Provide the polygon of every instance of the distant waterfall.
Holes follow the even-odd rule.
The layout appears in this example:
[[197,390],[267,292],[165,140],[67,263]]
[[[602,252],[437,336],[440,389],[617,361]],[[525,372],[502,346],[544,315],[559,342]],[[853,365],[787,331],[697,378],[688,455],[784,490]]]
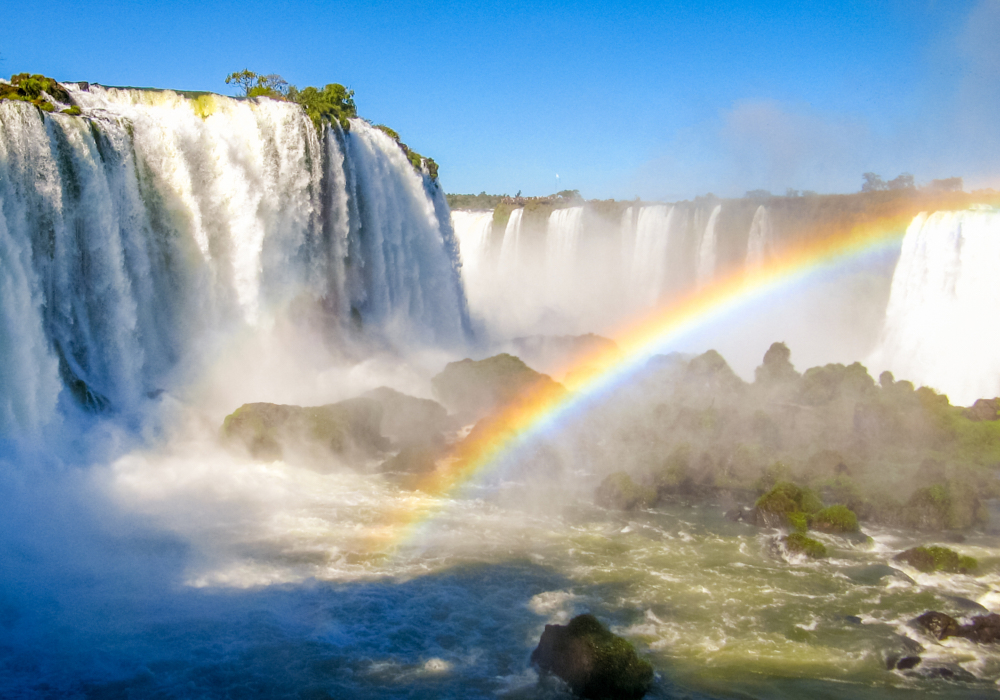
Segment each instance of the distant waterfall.
[[1000,211],[993,209],[921,214],[909,225],[893,279],[883,335],[870,361],[874,368],[890,368],[896,375],[947,393],[954,404],[968,405],[979,398],[1000,396],[1000,332],[996,323],[1000,299]]
[[451,215],[456,236],[459,242],[462,262],[462,275],[464,283],[468,286],[484,266],[489,264],[488,255],[493,216],[492,211],[480,212],[454,211]]
[[576,280],[576,256],[582,228],[583,214],[583,207],[574,207],[553,211],[549,217],[546,233],[545,260],[545,277],[547,282],[549,298],[559,304],[572,303],[573,293]]
[[635,239],[628,281],[630,299],[641,308],[654,305],[662,294],[667,271],[667,249],[676,208],[668,205],[654,205],[640,208],[636,222]]
[[502,279],[506,281],[514,281],[519,274],[520,266],[522,262],[520,253],[521,243],[521,232],[523,213],[523,209],[515,209],[511,214],[506,226],[499,255],[499,268]]
[[745,268],[748,272],[758,270],[762,267],[772,252],[773,236],[769,214],[764,205],[760,205],[755,212],[753,218],[749,232],[748,238]]
[[698,249],[697,268],[697,283],[700,288],[711,281],[715,273],[717,252],[716,225],[718,217],[722,209],[721,205],[716,205],[710,215]]
[[92,408],[131,409],[150,392],[170,386],[177,370],[205,336],[267,324],[290,303],[313,303],[333,326],[360,320],[367,332],[409,342],[462,343],[469,328],[456,242],[441,189],[425,174],[416,173],[395,141],[358,119],[347,134],[328,129],[321,135],[297,105],[264,99],[240,101],[212,95],[188,99],[171,92],[68,87],[84,115],[43,114],[32,105],[7,100],[0,104],[0,433],[40,426],[52,416],[61,390]]

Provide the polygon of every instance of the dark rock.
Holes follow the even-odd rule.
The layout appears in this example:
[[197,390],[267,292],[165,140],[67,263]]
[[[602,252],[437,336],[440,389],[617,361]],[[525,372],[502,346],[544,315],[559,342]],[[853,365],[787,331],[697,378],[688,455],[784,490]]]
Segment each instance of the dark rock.
[[906,670],[914,668],[921,663],[922,659],[918,656],[908,656],[901,658],[895,665],[896,670]]
[[910,624],[916,628],[923,630],[933,636],[938,640],[942,640],[950,636],[957,636],[960,631],[960,627],[957,621],[949,615],[934,611],[928,611],[911,621]]
[[995,643],[1000,641],[1000,615],[995,613],[991,613],[986,615],[973,617],[970,623],[961,627],[958,635],[979,643]]
[[754,513],[753,509],[740,506],[737,506],[727,511],[724,515],[725,519],[734,522],[753,522]]
[[593,700],[636,700],[643,697],[653,682],[653,668],[649,663],[639,657],[630,643],[612,633],[592,615],[586,614],[575,617],[566,625],[546,625],[538,646],[532,653],[531,660],[542,672],[551,673],[564,680],[577,696]]
[[853,615],[846,615],[843,619],[847,622],[851,624],[859,625],[863,622],[861,617]]

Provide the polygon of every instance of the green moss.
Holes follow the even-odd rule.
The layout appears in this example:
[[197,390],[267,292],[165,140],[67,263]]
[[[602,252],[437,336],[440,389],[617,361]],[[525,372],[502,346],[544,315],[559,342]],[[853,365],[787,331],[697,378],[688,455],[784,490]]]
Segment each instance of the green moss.
[[80,116],[82,113],[81,109],[78,106],[74,105],[66,109],[63,109],[61,113],[66,114],[72,116]]
[[22,73],[11,76],[10,84],[0,83],[0,100],[9,100],[31,102],[45,112],[55,112],[56,106],[44,96],[46,95],[62,103],[68,103],[72,101],[67,90],[55,80],[39,74]]
[[802,533],[806,532],[808,530],[810,518],[805,512],[794,512],[792,513],[787,513],[786,517],[790,528],[797,532]]
[[803,512],[809,514],[819,511],[822,507],[822,503],[818,496],[810,489],[800,487],[789,481],[780,481],[772,489],[758,499],[755,505],[759,509],[775,513],[784,513]]
[[850,533],[859,531],[858,521],[855,513],[844,505],[833,505],[819,511],[812,517],[811,526],[817,530],[829,533]]
[[904,562],[925,573],[941,572],[948,573],[970,573],[978,568],[978,561],[972,557],[961,555],[948,548],[938,546],[922,547],[910,548],[896,556],[895,560]]
[[811,558],[817,559],[827,556],[827,552],[826,548],[822,543],[807,537],[803,533],[796,532],[788,535],[783,539],[787,547],[791,552],[804,554]]

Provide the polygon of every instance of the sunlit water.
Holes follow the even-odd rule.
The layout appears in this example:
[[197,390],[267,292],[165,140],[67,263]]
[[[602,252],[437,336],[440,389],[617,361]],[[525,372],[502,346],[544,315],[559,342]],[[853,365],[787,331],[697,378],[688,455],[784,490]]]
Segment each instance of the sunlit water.
[[[1000,598],[996,535],[974,534],[953,548],[981,559],[982,576],[925,575],[890,561],[901,549],[933,540],[888,530],[869,530],[875,544],[859,545],[839,537],[819,535],[832,554],[818,563],[786,554],[777,533],[724,520],[722,504],[673,505],[639,513],[609,512],[592,505],[584,490],[546,512],[506,507],[527,485],[508,481],[497,491],[447,502],[398,488],[383,476],[338,469],[326,472],[277,462],[256,464],[193,441],[162,450],[135,452],[85,476],[66,477],[61,489],[47,489],[51,504],[90,502],[86,517],[28,507],[3,519],[8,529],[17,518],[31,531],[5,550],[0,683],[4,697],[561,697],[565,691],[538,678],[527,660],[544,627],[590,610],[638,646],[658,670],[652,697],[902,697],[917,690],[943,697],[997,694],[1000,650],[953,638],[939,644],[907,626],[907,621],[931,608],[961,617],[996,608]],[[923,663],[911,672],[886,671],[886,654],[909,655],[900,634],[923,645]],[[433,512],[414,532],[399,528],[400,513]],[[928,678],[929,669],[943,666],[963,680]],[[889,563],[898,573],[872,567]],[[33,501],[29,487],[20,501]]]

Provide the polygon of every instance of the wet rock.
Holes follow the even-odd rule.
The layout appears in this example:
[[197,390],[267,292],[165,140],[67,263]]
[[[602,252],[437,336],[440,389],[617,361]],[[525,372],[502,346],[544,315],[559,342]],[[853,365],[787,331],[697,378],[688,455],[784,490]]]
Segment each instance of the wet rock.
[[904,562],[924,573],[940,572],[949,573],[971,573],[978,567],[978,563],[974,558],[961,555],[950,549],[938,546],[924,547],[920,546],[906,550],[897,555],[894,560]]
[[800,533],[791,533],[782,540],[790,552],[795,553],[800,553],[815,559],[826,557],[827,553],[826,547],[821,543],[805,536]]
[[754,509],[738,506],[727,511],[724,515],[725,519],[734,522],[753,522]]
[[900,659],[895,665],[896,670],[906,670],[914,668],[921,663],[922,659],[918,656],[907,656]]
[[937,639],[942,640],[950,636],[956,636],[960,631],[960,626],[956,620],[950,616],[936,611],[928,611],[910,622],[911,625],[928,633]]
[[636,700],[643,697],[653,682],[653,668],[648,662],[640,658],[630,643],[612,633],[592,615],[586,614],[573,618],[568,625],[546,625],[538,646],[532,653],[531,662],[543,672],[553,674],[564,680],[577,696],[593,700]]
[[853,581],[862,585],[876,585],[882,581],[885,577],[894,577],[903,579],[911,583],[913,582],[912,578],[895,568],[884,564],[874,564],[874,565],[851,567],[845,571],[846,575]]
[[863,621],[861,617],[853,615],[846,615],[843,619],[850,624],[860,625]]
[[997,643],[1000,639],[1000,615],[993,613],[986,615],[973,617],[970,623],[961,627],[959,636],[963,637],[982,644],[991,643]]

